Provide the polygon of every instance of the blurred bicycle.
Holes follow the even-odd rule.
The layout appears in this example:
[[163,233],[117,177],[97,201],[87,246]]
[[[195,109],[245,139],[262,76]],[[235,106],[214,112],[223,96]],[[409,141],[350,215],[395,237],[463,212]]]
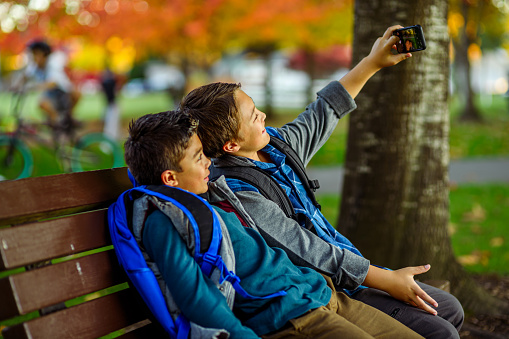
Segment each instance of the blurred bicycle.
[[70,111],[64,102],[59,108],[59,120],[51,121],[37,125],[27,123],[21,116],[23,104],[26,96],[24,91],[18,91],[13,93],[11,100],[11,112],[15,125],[14,130],[0,133],[0,180],[10,180],[28,177],[32,175],[34,166],[33,147],[43,147],[50,150],[61,164],[61,169],[65,172],[74,172],[124,166],[122,148],[113,140],[100,133],[91,133],[85,134],[78,138],[77,133],[80,123],[73,119]]

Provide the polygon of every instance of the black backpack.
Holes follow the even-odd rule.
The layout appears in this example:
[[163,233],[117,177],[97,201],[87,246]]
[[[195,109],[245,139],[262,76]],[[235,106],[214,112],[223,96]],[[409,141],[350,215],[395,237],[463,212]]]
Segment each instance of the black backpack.
[[[295,220],[312,232],[316,233],[313,225],[311,221],[308,217],[301,213],[296,213],[290,200],[283,188],[279,184],[271,175],[260,169],[254,166],[242,166],[237,163],[232,156],[226,155],[222,160],[221,167],[216,167],[213,163],[210,167],[210,179],[214,180],[223,175],[227,178],[238,179],[257,188],[264,197],[274,202],[282,209],[286,216]],[[310,180],[305,170],[305,167],[295,150],[284,141],[271,135],[269,144],[276,148],[281,152],[286,155],[286,162],[294,171],[300,180],[313,204],[319,209],[321,209],[320,205],[317,201],[314,193],[320,186],[318,180]]]

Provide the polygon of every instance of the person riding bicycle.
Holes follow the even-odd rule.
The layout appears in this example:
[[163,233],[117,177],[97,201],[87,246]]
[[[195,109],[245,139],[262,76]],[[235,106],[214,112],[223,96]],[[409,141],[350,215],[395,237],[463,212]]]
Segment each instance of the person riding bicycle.
[[72,127],[75,123],[72,118],[72,113],[73,109],[79,100],[81,95],[74,86],[64,70],[65,62],[58,53],[52,53],[52,49],[50,45],[42,40],[37,40],[28,44],[27,47],[30,52],[30,60],[22,75],[21,85],[29,89],[34,88],[42,91],[39,100],[39,107],[45,112],[49,125],[54,128],[58,127],[66,130]]

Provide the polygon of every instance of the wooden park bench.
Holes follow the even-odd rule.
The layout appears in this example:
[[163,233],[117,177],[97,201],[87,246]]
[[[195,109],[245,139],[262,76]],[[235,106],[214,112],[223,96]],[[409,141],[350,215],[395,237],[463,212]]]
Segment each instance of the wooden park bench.
[[144,338],[161,337],[160,327],[148,320],[146,308],[139,304],[140,299],[133,288],[128,288],[126,276],[119,265],[112,247],[106,220],[107,208],[123,191],[132,187],[125,168],[111,169],[0,182],[0,324],[4,338],[97,338],[101,337]]

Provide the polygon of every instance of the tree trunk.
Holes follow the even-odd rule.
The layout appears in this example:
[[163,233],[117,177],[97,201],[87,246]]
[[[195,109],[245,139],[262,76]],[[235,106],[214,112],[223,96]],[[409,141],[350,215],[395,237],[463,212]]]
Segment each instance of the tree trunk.
[[305,58],[305,71],[309,78],[309,82],[307,86],[306,91],[307,102],[313,102],[316,98],[316,94],[314,90],[314,81],[316,78],[316,69],[315,52],[308,48],[304,48]]
[[461,7],[463,16],[465,20],[465,24],[462,29],[458,41],[454,42],[455,51],[456,51],[454,59],[455,73],[455,81],[457,90],[460,100],[464,105],[462,112],[458,118],[462,121],[479,122],[483,121],[481,115],[474,102],[474,94],[471,83],[471,67],[468,52],[469,47],[473,42],[467,31],[467,24],[470,10],[467,1],[462,1]]
[[449,218],[448,178],[449,150],[448,146],[449,118],[447,102],[449,71],[447,15],[447,2],[439,0],[423,0],[415,2],[392,0],[387,1],[357,0],[355,4],[354,64],[368,54],[376,38],[382,34],[386,28],[396,23],[404,25],[421,24],[427,40],[428,50],[413,53],[413,57],[395,66],[382,70],[370,80],[356,100],[358,108],[350,117],[343,190],[338,230],[348,237],[372,263],[395,269],[403,267],[431,263],[433,269],[420,279],[448,279],[451,283],[451,290],[462,302],[464,307],[480,313],[500,312],[502,303],[487,296],[486,292],[477,287],[455,259],[447,229]]
[[187,56],[184,55],[179,58],[179,69],[182,73],[184,79],[183,86],[177,87],[172,86],[168,88],[167,92],[171,99],[173,104],[174,109],[178,109],[180,102],[184,97],[184,96],[192,89],[188,88],[189,80],[191,73],[191,62]]
[[273,84],[272,77],[273,79],[272,70],[272,50],[268,50],[261,53],[266,67],[266,73],[264,81],[264,100],[265,98],[264,112],[269,120],[270,119],[273,118],[274,112],[273,106],[272,87],[273,87],[272,82]]

